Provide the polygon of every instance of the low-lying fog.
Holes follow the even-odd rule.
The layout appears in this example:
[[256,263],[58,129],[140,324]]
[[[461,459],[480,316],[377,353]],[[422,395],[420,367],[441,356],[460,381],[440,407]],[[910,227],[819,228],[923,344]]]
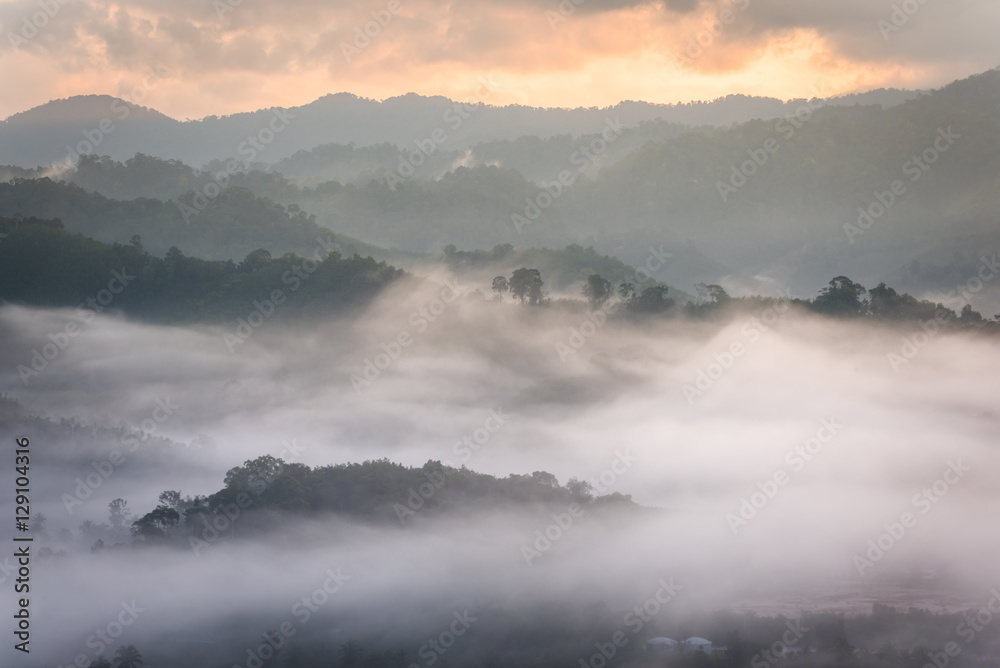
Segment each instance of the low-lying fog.
[[[62,455],[76,444],[32,441],[32,511],[46,514],[50,530],[106,519],[108,501],[123,496],[139,515],[151,510],[163,489],[205,495],[219,490],[226,470],[265,453],[314,466],[382,458],[417,466],[432,458],[495,475],[549,471],[563,483],[575,476],[665,511],[618,518],[582,516],[529,566],[522,551],[547,524],[515,513],[433,523],[416,530],[345,525],[333,533],[308,524],[301,533],[325,538],[255,544],[221,541],[202,553],[159,549],[92,555],[86,550],[32,565],[34,633],[40,665],[69,664],[79,652],[95,657],[87,637],[117,618],[123,602],[144,608],[123,637],[130,644],[166,637],[194,647],[221,642],[217,624],[241,622],[223,640],[246,643],[292,616],[293,604],[325,583],[327,569],[350,576],[323,609],[347,614],[321,627],[334,638],[362,625],[404,625],[434,633],[437,613],[470,610],[492,602],[564,600],[630,609],[656,594],[660,578],[681,584],[676,610],[743,605],[820,581],[872,585],[905,568],[932,569],[956,583],[948,596],[966,593],[971,604],[999,583],[997,518],[1000,508],[997,443],[1000,360],[995,342],[974,337],[916,334],[774,311],[739,314],[727,324],[658,320],[590,325],[586,309],[498,304],[472,292],[452,301],[450,289],[400,285],[357,319],[295,323],[278,308],[238,344],[236,326],[183,328],[139,324],[108,314],[87,325],[39,374],[23,382],[17,370],[75,315],[70,311],[0,307],[0,387],[32,413],[111,426],[124,421],[178,442],[172,461],[144,465],[146,440],[71,515],[62,499],[121,443],[108,442],[100,451]],[[4,492],[2,511],[11,517],[13,493]],[[884,557],[864,557],[881,537]],[[483,441],[477,451],[457,445],[465,438]],[[16,435],[2,428],[9,450]]]

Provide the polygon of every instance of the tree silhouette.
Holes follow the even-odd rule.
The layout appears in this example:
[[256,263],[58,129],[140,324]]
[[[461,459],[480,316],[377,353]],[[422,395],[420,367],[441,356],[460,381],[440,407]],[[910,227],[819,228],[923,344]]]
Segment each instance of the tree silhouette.
[[130,532],[135,536],[152,541],[166,539],[179,522],[180,516],[176,510],[167,506],[161,505],[134,522]]
[[181,495],[179,491],[168,490],[161,493],[159,497],[160,506],[161,505],[176,509],[181,501]]
[[539,270],[535,269],[530,269],[522,267],[514,271],[510,279],[509,283],[511,294],[523,303],[526,301],[531,305],[535,305],[539,304],[542,298],[542,290],[543,282]]
[[590,303],[591,309],[596,309],[602,306],[613,294],[613,286],[611,282],[605,279],[598,274],[591,274],[583,288],[583,293]]
[[116,498],[109,503],[109,519],[112,529],[117,530],[123,529],[126,525],[130,517],[130,513],[127,507],[127,501],[121,498]]
[[115,654],[114,660],[115,664],[115,668],[140,668],[144,665],[144,661],[140,653],[134,645],[120,646]]
[[829,286],[823,289],[813,302],[813,309],[825,314],[839,316],[856,316],[861,314],[864,307],[861,297],[868,290],[860,284],[855,283],[845,276],[839,276],[834,278],[829,282]]
[[507,279],[503,276],[496,276],[492,282],[492,291],[496,293],[499,297],[504,293],[509,291],[510,287]]

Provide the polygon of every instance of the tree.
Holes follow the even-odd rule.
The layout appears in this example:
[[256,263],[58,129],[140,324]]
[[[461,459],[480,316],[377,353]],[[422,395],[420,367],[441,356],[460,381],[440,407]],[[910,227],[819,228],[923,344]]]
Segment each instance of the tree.
[[831,280],[828,287],[821,290],[819,295],[812,303],[813,310],[829,315],[850,317],[860,315],[864,307],[861,297],[867,290],[861,284],[855,283],[845,276],[838,276]]
[[132,645],[119,647],[115,654],[114,660],[116,668],[141,668],[144,664],[144,660],[136,647]]
[[45,524],[47,520],[46,516],[40,512],[38,512],[31,518],[31,527],[34,533],[39,535],[43,535],[45,530]]
[[869,291],[868,307],[867,310],[870,315],[880,318],[890,318],[897,317],[900,313],[900,299],[898,293],[892,288],[887,286],[883,281]]
[[532,305],[537,305],[541,302],[543,282],[539,270],[535,269],[530,269],[522,267],[514,271],[510,279],[509,283],[511,294],[523,303],[526,301]]
[[177,508],[181,501],[181,495],[179,491],[173,491],[169,490],[161,493],[159,497],[160,505],[166,506],[170,508]]
[[666,295],[668,291],[667,286],[657,285],[645,289],[638,295],[629,300],[628,306],[632,311],[640,313],[660,313],[665,311],[673,305],[673,300],[666,299]]
[[492,291],[496,293],[499,297],[510,290],[510,286],[505,276],[496,276],[492,282]]
[[968,323],[980,323],[984,320],[981,314],[973,309],[970,304],[966,304],[961,311],[959,319],[963,322]]
[[701,283],[696,285],[699,295],[703,297],[713,304],[725,304],[730,301],[731,297],[722,286],[715,284],[707,284]]
[[161,504],[152,511],[133,523],[131,533],[135,536],[151,541],[163,540],[167,538],[169,534],[179,524],[180,516],[175,509]]
[[224,481],[225,487],[240,490],[250,489],[258,494],[284,470],[286,463],[281,459],[266,454],[253,460],[246,460],[243,467],[235,467],[227,471]]
[[613,294],[613,287],[611,282],[605,279],[598,274],[591,274],[583,288],[583,293],[590,303],[591,308],[595,310],[602,306]]
[[126,526],[131,515],[127,507],[127,501],[121,498],[116,498],[109,503],[109,521],[113,530],[121,530]]
[[575,477],[568,480],[566,486],[567,489],[574,498],[585,500],[589,500],[592,498],[593,488],[590,482],[579,480]]
[[533,479],[544,485],[549,487],[558,488],[559,484],[557,478],[553,474],[543,471],[536,471],[531,474]]
[[515,250],[512,245],[508,243],[503,244],[499,244],[493,247],[491,254],[492,259],[497,260],[501,260]]
[[265,249],[257,249],[250,252],[239,266],[240,271],[251,272],[269,264],[272,260],[271,253]]
[[626,301],[630,300],[635,295],[636,285],[630,282],[623,282],[618,287],[617,291],[620,298]]

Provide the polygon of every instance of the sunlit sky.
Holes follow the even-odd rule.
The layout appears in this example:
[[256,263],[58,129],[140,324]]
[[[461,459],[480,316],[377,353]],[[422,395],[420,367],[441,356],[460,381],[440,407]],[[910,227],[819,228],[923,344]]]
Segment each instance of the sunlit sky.
[[179,119],[307,103],[323,95],[344,91],[378,100],[411,92],[469,100],[481,81],[490,81],[491,103],[565,107],[613,105],[624,99],[671,103],[713,98],[732,93],[788,98],[823,96],[881,88],[931,88],[1000,65],[1000,42],[994,34],[1000,23],[1000,2],[989,0],[575,0],[469,0],[438,2],[423,0],[124,0],[10,0],[0,2],[4,39],[0,43],[1,119],[54,99],[83,94],[111,94],[141,103]]

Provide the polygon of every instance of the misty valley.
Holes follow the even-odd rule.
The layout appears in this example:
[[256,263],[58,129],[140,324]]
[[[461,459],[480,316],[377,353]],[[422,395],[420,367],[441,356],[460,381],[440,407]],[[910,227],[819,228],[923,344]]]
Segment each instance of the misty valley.
[[11,541],[0,557],[8,633],[0,665],[72,668],[616,668],[996,668],[1000,666],[999,389],[1000,367],[999,72],[991,70],[930,90],[886,90],[787,101],[734,95],[704,103],[561,109],[409,95],[378,101],[340,93],[305,105],[182,121],[112,96],[71,96],[10,116],[0,128],[0,437],[7,446],[2,502]]

